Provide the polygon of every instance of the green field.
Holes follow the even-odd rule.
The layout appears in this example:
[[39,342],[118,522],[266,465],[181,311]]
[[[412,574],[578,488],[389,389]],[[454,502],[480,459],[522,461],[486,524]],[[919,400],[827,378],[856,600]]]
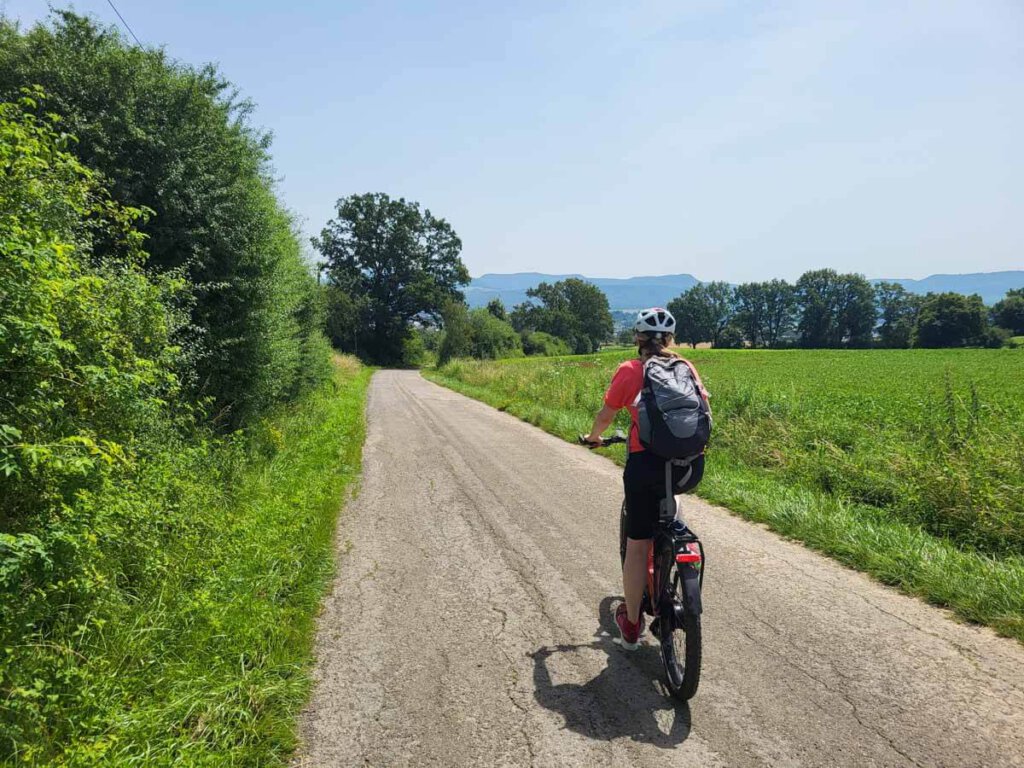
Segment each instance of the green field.
[[[690,353],[711,392],[715,419],[708,473],[700,494],[933,602],[953,607],[962,618],[985,623],[1024,642],[1024,352],[1017,350],[970,350],[756,351],[697,350]],[[588,429],[615,366],[633,352],[621,349],[593,356],[487,362],[457,361],[427,376],[569,439]],[[608,451],[620,460],[622,451]]]

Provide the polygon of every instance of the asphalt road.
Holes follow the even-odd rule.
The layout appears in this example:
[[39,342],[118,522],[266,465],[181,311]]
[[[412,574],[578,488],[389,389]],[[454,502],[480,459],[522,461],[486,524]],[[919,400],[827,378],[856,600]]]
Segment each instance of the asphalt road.
[[338,575],[320,619],[314,693],[302,722],[303,744],[295,765],[524,766],[1024,766],[1024,648],[985,629],[957,624],[945,612],[904,596],[708,503],[687,496],[683,513],[707,545],[708,565],[704,594],[704,665],[700,691],[688,705],[677,704],[660,690],[660,660],[653,640],[632,654],[613,644],[611,610],[621,594],[616,537],[621,491],[620,471],[613,463],[422,379],[416,372],[384,371],[372,380],[361,491],[342,513],[338,536]]

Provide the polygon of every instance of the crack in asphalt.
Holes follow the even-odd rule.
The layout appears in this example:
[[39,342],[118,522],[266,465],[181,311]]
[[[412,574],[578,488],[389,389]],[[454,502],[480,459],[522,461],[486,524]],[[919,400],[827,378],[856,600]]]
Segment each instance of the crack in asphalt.
[[[861,727],[883,738],[896,753],[919,768],[925,768],[925,766],[898,748],[891,737],[883,731],[869,723],[865,722],[860,713],[857,703],[843,688],[832,685],[795,662],[787,654],[761,644],[761,648],[774,655],[790,668],[798,672],[819,685],[823,689],[839,697],[848,705],[855,720]],[[745,630],[739,629],[740,633],[753,643],[757,644],[757,640]],[[832,672],[836,677],[846,680],[845,675],[833,666]]]

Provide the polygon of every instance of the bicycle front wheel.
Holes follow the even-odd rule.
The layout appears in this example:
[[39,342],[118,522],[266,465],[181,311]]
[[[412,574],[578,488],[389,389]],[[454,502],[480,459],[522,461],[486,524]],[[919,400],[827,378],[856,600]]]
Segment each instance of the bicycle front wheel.
[[[675,613],[675,617],[682,616],[681,620],[677,619],[665,621],[670,617],[665,617],[661,620],[660,645],[667,685],[672,696],[685,702],[694,696],[699,686],[702,650],[700,615],[696,612],[679,610]],[[679,606],[684,606],[683,583],[681,575],[675,570],[673,581],[673,601]]]

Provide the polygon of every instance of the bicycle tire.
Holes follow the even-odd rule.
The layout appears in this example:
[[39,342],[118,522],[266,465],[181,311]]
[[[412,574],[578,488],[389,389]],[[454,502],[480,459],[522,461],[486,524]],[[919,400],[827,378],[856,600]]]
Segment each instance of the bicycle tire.
[[[685,610],[682,628],[674,626],[669,632],[661,631],[660,646],[667,686],[671,695],[678,700],[687,701],[695,695],[699,686],[702,655],[702,644],[700,614]],[[683,605],[683,590],[682,579],[678,571],[674,571],[674,597]],[[682,664],[678,662],[682,655]]]

